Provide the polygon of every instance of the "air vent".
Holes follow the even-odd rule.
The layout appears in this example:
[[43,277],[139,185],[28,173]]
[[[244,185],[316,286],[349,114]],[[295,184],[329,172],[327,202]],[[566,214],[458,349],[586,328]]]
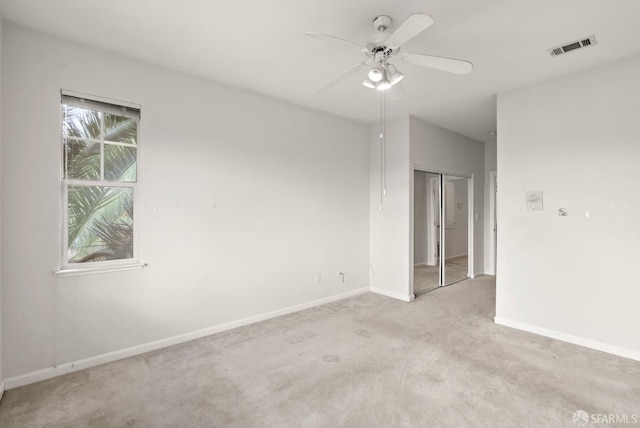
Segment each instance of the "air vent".
[[547,50],[551,56],[558,56],[568,52],[596,44],[598,42],[593,34],[592,36],[556,47]]

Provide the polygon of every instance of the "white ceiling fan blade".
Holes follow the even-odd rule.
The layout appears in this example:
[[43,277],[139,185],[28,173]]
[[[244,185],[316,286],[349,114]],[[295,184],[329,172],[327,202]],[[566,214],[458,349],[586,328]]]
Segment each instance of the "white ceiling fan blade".
[[307,32],[306,35],[310,37],[319,39],[335,43],[340,44],[344,46],[352,48],[362,52],[366,52],[368,51],[366,47],[353,42],[323,33],[313,32]]
[[388,91],[390,99],[394,101],[404,98],[405,94],[405,91],[403,86],[401,82],[398,82],[389,89]]
[[408,63],[438,70],[462,75],[471,72],[473,68],[473,64],[468,61],[428,55],[411,53],[400,54],[401,59]]
[[353,74],[366,65],[370,63],[373,60],[371,59],[355,65],[351,67],[335,77],[330,80],[318,88],[316,92],[322,93],[327,91],[345,79]]
[[396,49],[432,25],[434,21],[432,17],[425,14],[412,14],[387,38],[385,45],[389,48]]

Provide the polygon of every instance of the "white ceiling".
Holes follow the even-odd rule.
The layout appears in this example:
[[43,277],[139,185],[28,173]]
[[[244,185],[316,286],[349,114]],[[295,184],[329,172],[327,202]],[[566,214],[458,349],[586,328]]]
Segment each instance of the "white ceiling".
[[[640,53],[640,0],[258,0],[232,1],[206,0],[0,0],[0,13],[4,19],[54,35],[78,41],[216,81],[247,89],[354,120],[373,123],[379,119],[379,98],[375,91],[362,87],[361,82],[366,74],[365,68],[326,93],[318,94],[315,89],[334,76],[366,58],[362,54],[345,47],[304,36],[307,31],[323,32],[363,44],[372,32],[371,21],[377,15],[388,14],[399,24],[411,14],[418,12],[430,14],[435,20],[434,25],[403,46],[403,51],[466,59],[474,63],[474,72],[463,76],[447,74],[396,61],[396,65],[405,75],[403,82],[406,93],[404,99],[387,103],[389,118],[409,114],[481,141],[495,140],[487,133],[496,129],[496,94],[547,79],[576,72]],[[553,58],[547,52],[548,48],[585,37],[596,34],[597,45]]]

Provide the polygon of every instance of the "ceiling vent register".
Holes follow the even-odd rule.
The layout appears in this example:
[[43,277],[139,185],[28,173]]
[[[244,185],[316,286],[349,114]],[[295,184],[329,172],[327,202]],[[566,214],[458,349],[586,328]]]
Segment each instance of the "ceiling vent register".
[[597,44],[597,41],[595,35],[591,35],[590,37],[581,39],[573,42],[549,49],[548,50],[549,54],[553,57],[561,55],[569,52],[574,50]]

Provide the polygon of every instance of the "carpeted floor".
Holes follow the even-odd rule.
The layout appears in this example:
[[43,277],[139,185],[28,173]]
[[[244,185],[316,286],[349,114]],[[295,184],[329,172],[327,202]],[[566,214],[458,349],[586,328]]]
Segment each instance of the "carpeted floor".
[[497,427],[574,427],[572,416],[579,409],[592,414],[640,414],[640,363],[493,324],[495,288],[492,276],[468,280],[424,295],[409,304],[370,293],[187,343],[7,391],[0,405],[0,427],[23,427]]

